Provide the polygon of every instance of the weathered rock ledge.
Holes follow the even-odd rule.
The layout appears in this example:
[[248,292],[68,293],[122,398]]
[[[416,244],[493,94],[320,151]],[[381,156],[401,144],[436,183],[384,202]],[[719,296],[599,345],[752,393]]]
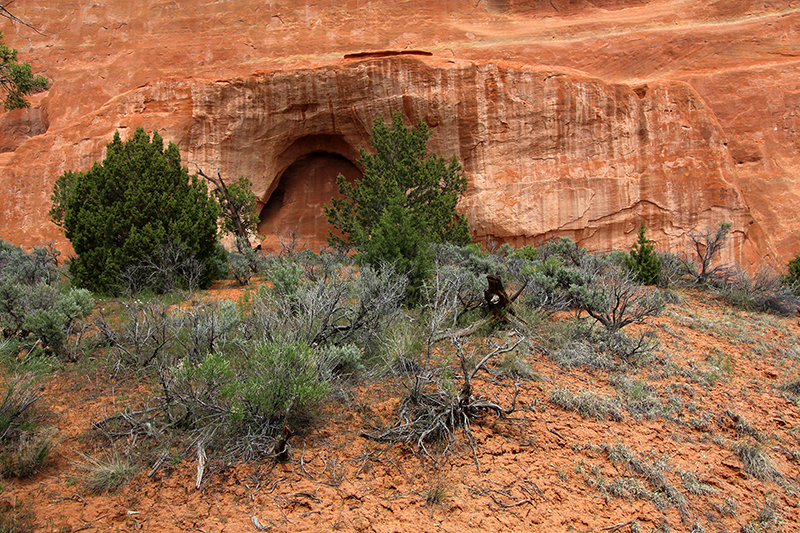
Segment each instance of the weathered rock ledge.
[[592,249],[629,248],[642,221],[661,248],[685,253],[687,232],[728,220],[735,229],[724,259],[752,265],[766,258],[784,261],[797,252],[800,125],[799,9],[777,0],[759,3],[646,0],[557,0],[553,2],[437,0],[428,4],[321,0],[264,6],[256,0],[216,3],[111,2],[86,6],[54,0],[39,4],[19,5],[19,14],[48,33],[34,36],[5,27],[7,41],[56,82],[48,93],[34,97],[32,109],[0,114],[0,237],[29,247],[49,240],[68,250],[64,237],[47,219],[52,184],[64,170],[85,170],[100,158],[115,129],[125,135],[139,125],[177,143],[186,162],[232,177],[250,176],[259,197],[266,247],[276,246],[275,231],[295,231],[313,246],[323,243],[327,230],[321,207],[335,191],[334,175],[358,176],[357,149],[367,145],[374,118],[401,110],[409,124],[421,118],[433,127],[431,150],[461,159],[471,186],[461,206],[469,215],[477,239],[525,244],[565,235]]

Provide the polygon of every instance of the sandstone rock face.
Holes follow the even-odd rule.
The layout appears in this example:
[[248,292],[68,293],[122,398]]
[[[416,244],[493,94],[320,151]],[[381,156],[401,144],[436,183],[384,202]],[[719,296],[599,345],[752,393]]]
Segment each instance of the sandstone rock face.
[[[798,249],[797,130],[800,79],[795,58],[797,10],[778,3],[716,2],[619,1],[491,2],[485,5],[453,0],[425,4],[358,1],[274,4],[243,0],[215,3],[108,2],[88,7],[48,0],[36,6],[19,5],[17,14],[50,33],[47,38],[5,28],[6,40],[55,82],[51,90],[34,98],[31,110],[0,115],[1,238],[29,246],[51,241],[68,250],[63,237],[46,217],[53,182],[66,170],[85,170],[100,158],[115,129],[124,136],[140,125],[178,144],[188,165],[230,177],[249,176],[257,193],[266,249],[279,246],[277,235],[293,232],[313,249],[323,245],[328,230],[321,208],[335,191],[335,175],[358,178],[357,148],[367,147],[373,120],[400,110],[409,125],[421,119],[433,127],[430,148],[443,156],[457,155],[469,180],[469,190],[460,207],[468,213],[475,238],[523,245],[565,235],[592,249],[629,248],[642,220],[661,249],[687,252],[686,233],[725,221],[733,223],[732,243],[723,259],[746,265],[766,258],[789,259]],[[375,52],[406,49],[426,50],[428,55],[384,55]],[[374,52],[368,57],[345,59],[353,52]],[[737,44],[750,35],[750,47]]]

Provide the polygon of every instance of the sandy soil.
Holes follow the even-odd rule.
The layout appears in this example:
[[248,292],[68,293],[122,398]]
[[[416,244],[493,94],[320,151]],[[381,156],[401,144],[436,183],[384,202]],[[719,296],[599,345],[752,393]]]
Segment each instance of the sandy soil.
[[[141,409],[152,393],[145,378],[109,373],[107,365],[83,363],[62,367],[43,384],[41,407],[59,433],[59,443],[48,464],[32,479],[4,481],[0,500],[33,511],[38,532],[82,531],[237,532],[264,530],[280,532],[329,531],[409,532],[516,531],[739,531],[745,525],[776,531],[800,531],[797,488],[800,452],[800,411],[780,385],[798,379],[800,325],[797,320],[731,310],[702,293],[684,292],[680,303],[670,304],[665,315],[653,321],[661,344],[655,361],[635,371],[609,372],[582,367],[563,368],[530,346],[517,352],[535,371],[536,379],[519,381],[518,410],[503,419],[487,413],[472,426],[475,453],[460,431],[450,452],[426,457],[414,445],[378,443],[361,435],[373,427],[391,424],[404,390],[398,380],[366,381],[335,395],[318,410],[306,433],[292,438],[292,457],[288,463],[260,462],[226,465],[211,460],[199,489],[195,488],[198,461],[193,450],[176,450],[176,454],[153,469],[154,456],[129,483],[115,493],[93,494],[83,484],[85,457],[131,447],[132,442],[109,443],[93,430],[92,423],[125,408]],[[622,420],[589,418],[557,406],[549,397],[555,388],[620,398],[619,381],[627,376],[648,384],[659,405],[672,405],[670,414],[649,418],[621,405]],[[735,450],[742,443],[758,447],[783,477],[775,481],[761,481],[748,474]],[[478,374],[475,392],[509,406],[514,389],[512,380],[494,372]],[[210,296],[237,299],[241,290],[222,288]],[[156,448],[161,437],[156,435],[139,446]],[[621,461],[614,451],[627,450],[634,461]],[[513,331],[499,334],[514,339]]]

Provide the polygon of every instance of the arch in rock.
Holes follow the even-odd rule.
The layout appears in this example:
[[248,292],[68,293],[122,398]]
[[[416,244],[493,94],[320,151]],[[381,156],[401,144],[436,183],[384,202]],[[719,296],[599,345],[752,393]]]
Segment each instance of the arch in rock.
[[277,166],[279,170],[266,195],[260,199],[259,223],[258,231],[264,238],[261,244],[263,250],[277,252],[281,250],[279,235],[287,240],[293,232],[299,244],[315,251],[326,245],[329,226],[322,207],[330,202],[331,198],[338,194],[337,177],[340,173],[351,181],[361,178],[361,171],[355,162],[359,154],[339,135],[309,135],[296,140],[278,157]]

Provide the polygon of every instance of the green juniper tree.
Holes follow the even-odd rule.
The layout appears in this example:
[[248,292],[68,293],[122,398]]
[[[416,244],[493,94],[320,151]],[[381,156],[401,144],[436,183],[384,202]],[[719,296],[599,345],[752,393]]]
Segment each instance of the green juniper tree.
[[789,261],[787,265],[788,273],[785,279],[788,284],[796,289],[800,292],[800,253],[797,253],[793,259]]
[[2,42],[2,34],[0,34],[0,85],[5,93],[4,107],[8,110],[29,107],[29,104],[25,98],[30,95],[44,91],[49,88],[49,81],[42,75],[33,76],[30,63],[17,63],[17,50],[9,48]]
[[181,166],[178,148],[171,142],[165,151],[161,136],[155,131],[151,141],[144,129],[138,128],[130,139],[123,143],[117,133],[108,145],[105,159],[86,172],[66,172],[57,180],[52,197],[53,204],[50,214],[53,221],[63,229],[77,256],[70,262],[69,269],[74,285],[105,293],[113,293],[119,290],[123,273],[129,268],[168,255],[163,253],[165,247],[176,250],[179,256],[174,261],[186,259],[199,266],[199,286],[208,285],[216,271],[218,204],[208,193],[205,183],[196,176],[190,177],[186,168]]
[[626,266],[634,276],[635,280],[645,285],[658,285],[662,280],[662,267],[660,259],[655,251],[653,243],[645,236],[647,229],[644,223],[641,223],[638,232],[638,238],[625,262]]
[[464,245],[471,241],[467,217],[456,212],[456,203],[466,190],[467,181],[455,156],[447,163],[443,157],[428,153],[426,145],[430,134],[427,124],[420,120],[416,126],[407,129],[400,113],[394,113],[390,127],[381,116],[374,122],[371,141],[375,154],[370,154],[361,148],[359,162],[364,170],[362,179],[349,184],[341,174],[337,179],[341,198],[334,198],[331,205],[324,207],[329,222],[341,235],[330,232],[329,244],[354,246],[359,252],[362,260],[376,266],[384,262],[409,275],[409,296],[414,297],[433,268],[433,255],[429,244],[447,242]]

